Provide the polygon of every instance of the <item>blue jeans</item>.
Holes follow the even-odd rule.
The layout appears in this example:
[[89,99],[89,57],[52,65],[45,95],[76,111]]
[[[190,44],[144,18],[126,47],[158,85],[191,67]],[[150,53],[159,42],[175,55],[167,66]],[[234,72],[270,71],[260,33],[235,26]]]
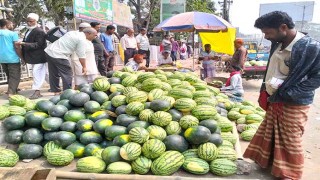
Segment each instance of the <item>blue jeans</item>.
[[177,59],[177,52],[175,51],[171,51],[171,57],[173,61],[176,61]]

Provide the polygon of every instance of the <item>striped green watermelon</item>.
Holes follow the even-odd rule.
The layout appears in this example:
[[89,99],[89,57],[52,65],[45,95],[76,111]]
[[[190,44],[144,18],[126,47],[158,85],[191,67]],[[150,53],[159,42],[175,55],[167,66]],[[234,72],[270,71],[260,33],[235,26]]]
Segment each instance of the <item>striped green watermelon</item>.
[[199,158],[189,158],[185,160],[183,164],[183,169],[193,174],[205,174],[209,172],[209,165],[206,161]]
[[165,144],[161,141],[157,139],[151,139],[149,140],[143,144],[142,148],[142,152],[144,156],[150,159],[154,159],[160,156],[165,152],[166,148]]
[[173,89],[169,91],[168,95],[176,99],[187,98],[188,98],[192,99],[193,97],[193,93],[190,91],[186,89],[176,88],[177,89]]
[[121,83],[124,87],[128,87],[133,86],[137,83],[137,78],[138,77],[134,76],[131,75],[123,79]]
[[227,159],[214,159],[210,164],[210,171],[214,174],[220,176],[232,176],[230,175],[236,174],[237,170],[237,166],[234,162]]
[[240,134],[240,137],[245,141],[251,141],[254,136],[256,132],[256,129],[249,129],[244,131]]
[[162,85],[161,89],[165,91],[170,91],[172,88],[170,84],[166,82],[163,82],[161,83]]
[[155,78],[156,76],[154,73],[150,72],[144,72],[146,73],[139,74],[137,79],[139,83],[140,82],[141,83],[145,80],[151,78]]
[[141,156],[135,160],[131,163],[132,170],[137,174],[144,175],[142,174],[147,174],[149,171],[151,167],[152,161],[149,159],[143,156]]
[[215,95],[215,96],[220,93],[220,89],[215,87],[209,86],[207,86],[207,89]]
[[132,161],[136,159],[140,156],[141,152],[141,147],[138,143],[132,142],[130,142],[126,144],[120,148],[120,156],[125,160]]
[[125,87],[123,90],[123,95],[126,95],[131,92],[135,92],[139,91],[138,88],[130,86],[131,87]]
[[[257,114],[249,114],[244,118],[246,119],[246,123],[248,124],[257,123],[261,123],[264,119],[263,117]],[[244,109],[243,111],[245,111]],[[10,110],[10,107],[9,108]]]
[[187,81],[192,85],[196,83],[197,83],[198,79],[196,76],[186,76],[185,81]]
[[59,149],[57,149],[48,154],[47,159],[48,163],[52,165],[59,166],[65,166],[69,164],[73,161],[74,157],[73,153],[67,150]]
[[10,111],[9,111],[8,107],[2,106],[0,106],[0,120],[5,118],[9,116],[10,115]]
[[223,140],[222,144],[218,147],[228,147],[233,149],[234,147],[234,146],[231,142],[227,140]]
[[168,135],[177,135],[181,133],[182,132],[181,125],[180,127],[179,122],[175,121],[171,121],[166,127],[165,129]]
[[166,82],[173,88],[176,86],[178,86],[182,84],[181,80],[177,79],[170,79]]
[[122,70],[124,72],[128,72],[132,73],[135,71],[129,66],[124,66]]
[[193,84],[193,85],[197,91],[203,91],[207,90],[207,85],[204,83],[197,83],[199,82]]
[[159,126],[163,127],[168,125],[172,120],[172,118],[171,114],[163,111],[159,111],[152,114],[151,119],[152,123]]
[[201,121],[201,120],[212,119],[217,113],[217,112],[216,108],[208,105],[199,105],[195,107],[192,111],[192,115],[194,116]]
[[24,116],[26,114],[26,110],[22,107],[18,106],[9,106],[8,109],[10,113],[11,116],[15,115],[19,115]]
[[106,170],[108,174],[130,174],[132,172],[132,168],[130,164],[126,162],[114,162],[108,165]]
[[218,158],[228,159],[232,161],[235,161],[237,159],[237,155],[235,150],[232,148],[224,146],[220,146],[219,148],[218,146],[218,153],[217,158],[220,159]]
[[126,95],[126,102],[129,103],[134,102],[138,102],[145,103],[147,101],[148,97],[146,92],[142,91],[137,91],[135,92],[131,92]]
[[164,71],[160,69],[157,69],[153,72],[156,74],[165,74],[165,72]]
[[128,72],[124,72],[121,76],[121,78],[120,76],[121,80],[123,80],[127,77],[132,76],[136,76]]
[[141,111],[139,115],[139,119],[143,121],[150,122],[151,122],[151,118],[153,113],[154,113],[154,111],[150,109],[145,109]]
[[195,101],[190,98],[179,98],[181,99],[177,99],[174,104],[175,109],[176,109],[182,112],[189,112],[195,108],[197,104],[196,103]]
[[106,168],[106,164],[105,163],[101,158],[94,156],[88,156],[90,157],[85,157],[78,160],[76,164],[76,168],[78,172],[95,173],[99,173],[103,172]]
[[196,92],[195,88],[193,86],[189,85],[181,85],[173,87],[175,88],[186,89],[192,92],[192,93]]
[[149,133],[149,138],[152,139],[158,139],[162,141],[163,140],[166,138],[167,134],[166,132],[162,127],[154,125],[152,125],[148,127],[147,130]]
[[145,92],[149,92],[154,89],[160,89],[162,87],[162,83],[161,80],[160,80],[156,78],[151,78],[144,80],[142,83],[142,90],[147,91]]
[[151,169],[153,173],[154,174],[156,175],[167,176],[172,174],[179,170],[179,168],[183,165],[184,161],[184,157],[180,152],[176,151],[167,151],[164,153],[154,161],[152,162]]
[[136,127],[132,129],[129,132],[130,139],[133,143],[134,142],[141,144],[145,143],[149,138],[149,132],[145,129],[141,127]]
[[199,158],[198,153],[198,149],[187,149],[189,150],[185,151],[182,153],[185,159],[194,158]]
[[208,142],[208,143],[201,144],[198,149],[198,156],[202,159],[207,161],[211,161],[217,158],[218,154],[218,152],[217,148],[215,144],[211,143]]
[[115,71],[112,75],[112,77],[116,77],[120,78],[124,72],[120,71]]
[[230,142],[234,145],[236,143],[237,139],[235,135],[234,135],[230,132],[221,132],[221,137],[223,140],[224,142],[225,140]]
[[225,119],[218,121],[218,125],[221,129],[222,132],[231,132],[233,129],[233,123],[229,120],[223,120]]
[[122,105],[125,105],[126,103],[126,96],[122,95],[118,95],[114,97],[111,99],[111,102],[114,107],[118,107]]
[[251,123],[253,124],[249,124],[245,125],[244,130],[254,129],[257,130],[259,128],[260,124],[261,123]]
[[240,118],[241,116],[240,112],[236,111],[232,111],[232,110],[228,112],[227,116],[229,119],[234,121]]
[[175,71],[173,75],[168,78],[170,79],[178,79],[182,81],[184,81],[185,77],[184,73],[183,73],[176,71],[176,73]]
[[166,82],[167,81],[167,77],[163,74],[156,74],[156,78],[160,79],[162,82]]
[[173,97],[167,96],[162,96],[157,99],[159,100],[164,100],[170,102],[170,106],[171,104],[170,108],[172,108],[175,102],[175,99]]
[[52,152],[58,149],[62,149],[62,147],[54,142],[52,141],[48,141],[50,142],[46,143],[43,149],[43,155],[46,157]]
[[0,167],[14,167],[17,163],[19,161],[19,157],[17,153],[12,150],[8,149],[0,149]]
[[207,91],[197,91],[193,93],[193,97],[194,99],[201,98],[212,98],[214,96],[211,92]]
[[125,87],[121,84],[111,84],[109,91],[112,93],[117,92],[123,92],[123,91]]
[[9,100],[9,104],[12,106],[18,106],[22,107],[26,104],[27,100],[27,98],[21,95],[13,95],[8,98]]
[[199,98],[194,99],[198,106],[199,105],[207,105],[215,107],[218,103],[218,101],[214,98],[201,97]]
[[246,120],[245,117],[242,117],[236,120],[237,125],[238,124],[246,124]]
[[110,87],[110,83],[109,83],[107,78],[97,78],[93,81],[93,85],[92,86],[95,90],[100,91],[107,91]]
[[159,98],[164,95],[164,91],[161,89],[154,89],[150,91],[148,95],[148,99],[150,102],[154,100]]
[[140,102],[132,102],[127,105],[125,110],[127,114],[135,116],[140,114],[141,111],[144,110],[144,104]]
[[191,115],[186,115],[184,116],[180,119],[179,124],[182,127],[180,128],[187,129],[190,127],[194,126],[198,126],[199,122],[199,120],[195,117]]

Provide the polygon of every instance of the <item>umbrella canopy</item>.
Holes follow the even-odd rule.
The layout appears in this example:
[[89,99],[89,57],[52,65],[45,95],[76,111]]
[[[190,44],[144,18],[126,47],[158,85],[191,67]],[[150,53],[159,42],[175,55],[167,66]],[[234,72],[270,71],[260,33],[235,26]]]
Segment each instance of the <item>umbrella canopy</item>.
[[183,32],[192,32],[196,30],[197,31],[225,31],[229,28],[233,27],[231,24],[220,17],[216,16],[217,15],[201,12],[185,12],[187,13],[182,13],[174,16],[165,20],[153,29],[155,31],[162,31]]

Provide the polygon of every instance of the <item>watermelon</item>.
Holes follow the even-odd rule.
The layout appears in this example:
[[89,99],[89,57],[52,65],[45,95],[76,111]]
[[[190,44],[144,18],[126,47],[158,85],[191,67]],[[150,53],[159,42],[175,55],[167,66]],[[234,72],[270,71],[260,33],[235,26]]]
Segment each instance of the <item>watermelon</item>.
[[114,93],[115,92],[121,92],[122,93],[125,87],[123,85],[119,84],[111,84],[110,88],[110,92]]
[[223,141],[220,134],[214,133],[210,135],[209,142],[213,143],[214,144],[218,147],[219,146],[223,143]]
[[102,158],[106,164],[107,165],[112,164],[110,163],[116,162],[122,160],[121,156],[120,155],[120,147],[116,146],[110,146],[106,148],[102,151],[101,157],[102,155]]
[[60,130],[63,131],[73,132],[76,131],[76,123],[71,121],[65,121],[67,122],[63,122],[60,127]]
[[163,74],[156,74],[156,78],[160,79],[162,82],[166,82],[167,81],[167,77]]
[[172,121],[172,117],[171,114],[163,111],[158,111],[151,115],[151,120],[153,124],[160,126],[162,126],[162,127],[167,125]]
[[54,117],[58,117],[62,118],[68,110],[68,108],[62,105],[57,105],[53,106],[51,109],[50,108],[48,112],[50,116]]
[[128,103],[135,102],[139,102],[143,103],[147,101],[148,97],[146,92],[142,91],[138,91],[134,92],[131,92],[126,95],[126,102]]
[[141,147],[138,143],[132,142],[130,142],[126,144],[120,148],[120,156],[125,160],[132,161],[136,159],[140,156],[141,152]]
[[217,158],[218,154],[218,151],[216,146],[215,145],[215,144],[209,142],[207,143],[201,144],[198,149],[198,156],[202,159],[207,161],[211,161]]
[[143,121],[150,122],[151,122],[151,118],[153,113],[154,113],[154,111],[150,109],[145,109],[141,111],[139,115],[139,119]]
[[199,98],[194,99],[198,106],[199,105],[208,105],[214,107],[218,104],[217,100],[214,98],[201,97]]
[[167,136],[166,132],[162,127],[154,125],[152,125],[148,127],[147,130],[149,133],[149,138],[152,139],[158,139],[162,141]]
[[95,132],[100,133],[100,134],[105,132],[106,127],[111,126],[113,125],[113,121],[112,121],[109,119],[101,119],[97,121],[93,124],[93,128]]
[[107,91],[110,87],[110,83],[109,83],[107,78],[97,78],[93,81],[93,85],[92,86],[95,90],[100,91]]
[[131,129],[132,129],[136,127],[141,127],[145,129],[147,129],[148,128],[150,124],[148,122],[144,121],[137,121],[130,123],[130,124],[127,128],[128,133]]
[[116,136],[113,140],[113,144],[114,146],[118,146],[121,147],[129,142],[131,142],[130,137],[128,134],[124,134]]
[[47,131],[58,131],[63,122],[63,119],[56,117],[50,117],[45,119],[44,119],[41,124],[42,125],[42,129],[46,130]]
[[84,151],[84,156],[94,156],[99,153],[101,153],[99,152],[103,149],[102,148],[99,144],[95,143],[91,143],[87,145],[86,144]]
[[23,128],[25,125],[25,118],[23,116],[17,115],[13,115],[15,116],[11,116],[7,118],[3,121],[3,125],[5,129],[10,130],[17,130]]
[[104,161],[100,158],[95,156],[91,156],[83,158],[82,158],[78,160],[76,164],[76,168],[78,172],[95,173],[100,173],[104,171],[106,167],[106,165]]
[[157,99],[157,100],[152,101],[150,105],[150,109],[152,109],[154,111],[168,111],[171,107],[171,103],[169,101]]
[[82,144],[78,142],[75,142],[66,147],[66,151],[67,150],[73,153],[73,154],[75,158],[79,158],[83,157],[85,149],[85,146]]
[[230,132],[221,132],[221,137],[223,140],[224,142],[225,140],[230,142],[234,145],[236,143],[237,139],[235,136],[236,135],[234,135]]
[[114,162],[108,165],[106,170],[108,174],[130,174],[132,171],[131,165],[129,163],[125,162]]
[[126,126],[126,127],[133,122],[138,120],[138,117],[125,114],[122,114],[118,116],[116,120],[116,123],[117,125]]
[[101,135],[99,133],[92,131],[88,131],[90,132],[85,132],[81,134],[80,138],[80,142],[85,145],[92,143],[99,143],[103,141],[101,140],[103,140]]
[[172,150],[181,152],[181,153],[187,150],[189,145],[187,141],[186,142],[185,138],[179,135],[170,135],[166,137],[163,141],[163,142],[166,146],[166,150]]
[[215,120],[211,119],[206,119],[208,120],[203,120],[198,124],[200,125],[208,128],[211,132],[212,133],[213,133],[217,130],[218,124]]
[[173,122],[174,121],[180,121],[180,120],[183,116],[183,114],[179,111],[175,109],[170,109],[168,112],[171,114]]
[[123,72],[119,71],[115,71],[112,76],[112,77],[116,77],[120,78],[123,74]]
[[150,102],[154,100],[159,98],[164,95],[164,91],[161,89],[154,89],[150,91],[148,95],[148,99]]
[[112,139],[119,135],[126,134],[127,130],[126,127],[117,125],[113,125],[111,126],[107,126],[105,129],[105,137],[109,140],[114,140]]
[[209,165],[206,161],[199,158],[189,158],[185,160],[183,164],[183,169],[193,174],[205,174],[209,172],[210,168],[209,169]]
[[18,147],[17,154],[18,154],[20,159],[35,159],[41,156],[43,151],[43,150],[42,146],[41,146],[37,144],[22,144]]
[[248,114],[248,116],[247,114],[245,118],[246,120],[247,125],[248,124],[257,123],[261,123],[262,122],[264,118],[257,114]]
[[137,82],[137,77],[132,75],[127,77],[126,77],[122,80],[121,84],[125,87],[127,87],[134,86]]
[[87,119],[83,119],[79,121],[78,120],[76,127],[77,125],[77,129],[83,132],[91,131],[93,127],[93,123],[94,124],[91,120]]
[[10,144],[18,144],[22,142],[23,131],[21,130],[14,130],[6,132],[5,137],[5,142],[9,143]]
[[195,145],[204,143],[208,142],[211,133],[209,129],[203,126],[193,126],[189,128],[184,132],[184,136],[191,144],[195,144]]
[[48,154],[47,159],[48,163],[52,165],[59,166],[65,166],[69,164],[73,161],[74,157],[73,153],[67,150],[59,149],[57,150],[55,150]]
[[18,163],[19,159],[19,157],[17,153],[12,150],[8,149],[0,149],[0,167],[13,167]]
[[170,79],[166,82],[172,87],[173,87],[173,88],[182,84],[181,80],[177,79]]
[[145,129],[141,127],[136,127],[132,129],[129,132],[130,139],[133,143],[134,142],[141,144],[145,143],[149,138],[149,132]]
[[230,176],[234,174],[236,174],[237,170],[237,165],[233,162],[227,159],[214,159],[210,164],[210,171],[214,174],[220,176]]
[[99,111],[101,108],[100,104],[98,102],[94,101],[89,101],[84,104],[84,108],[86,113],[93,113]]
[[171,121],[166,127],[165,129],[167,134],[169,135],[180,134],[182,130],[179,124],[179,122],[175,121]]
[[222,132],[231,132],[233,129],[233,123],[231,121],[227,120],[223,120],[225,119],[218,121],[218,125],[221,129]]
[[36,108],[36,102],[28,99],[27,98],[26,103],[23,107],[26,111],[29,111],[37,109]]
[[256,129],[249,129],[244,131],[240,134],[240,137],[245,141],[251,141],[254,136],[256,132]]
[[25,117],[26,124],[31,127],[40,127],[42,122],[42,121],[48,117],[48,114],[47,114],[43,112],[35,112],[31,113],[28,113]]
[[91,95],[94,91],[94,90],[90,85],[88,86],[82,87],[80,90],[80,92],[87,93],[85,94]]
[[234,146],[231,142],[227,140],[223,140],[222,145],[221,143],[220,147],[228,147],[233,149],[234,147]]
[[22,107],[26,104],[27,100],[27,98],[21,95],[13,95],[9,97],[9,104],[12,106],[18,106]]
[[57,104],[60,100],[60,95],[55,95],[57,96],[53,96],[53,97],[48,100],[52,102],[54,102],[52,103]]
[[31,128],[29,129],[24,132],[22,137],[24,142],[28,144],[39,144],[41,143],[43,139],[43,135],[41,131],[39,129],[33,128]]
[[208,99],[213,97],[213,94],[209,91],[197,91],[193,93],[193,97],[194,99],[203,98],[208,98]]
[[259,128],[260,124],[261,123],[251,123],[253,124],[249,124],[245,125],[244,130],[247,130],[252,129],[257,130]]
[[10,113],[11,116],[15,115],[19,115],[24,116],[26,114],[26,110],[22,107],[16,106],[9,106],[8,109]]
[[199,122],[199,120],[195,117],[191,115],[186,115],[184,116],[180,119],[179,124],[182,127],[180,128],[187,129],[190,127],[194,126],[198,126]]
[[154,159],[162,155],[166,150],[166,148],[165,144],[161,141],[157,139],[151,139],[149,140],[143,144],[142,148],[142,152],[144,156],[150,159]]
[[184,98],[188,98],[192,99],[193,97],[193,93],[190,91],[186,89],[178,88],[170,90],[168,94],[170,95],[168,96],[170,96],[176,99],[176,100],[179,99]]
[[142,83],[142,90],[147,91],[145,92],[149,92],[154,89],[160,89],[162,87],[162,83],[159,79],[155,78],[149,78],[145,80]]
[[177,99],[174,104],[175,109],[176,109],[183,112],[188,112],[194,109],[196,106],[197,105],[195,101],[190,98],[179,98],[181,99]]
[[69,100],[67,99],[65,99],[60,101],[56,104],[58,105],[62,105],[64,106],[69,110],[70,110],[74,107],[69,103]]
[[67,121],[77,122],[82,119],[85,119],[86,117],[84,113],[78,110],[69,110],[64,116],[64,120]]
[[[98,111],[88,116],[88,118],[94,122],[95,122],[101,119],[106,119],[110,118],[109,113],[108,115],[107,111]],[[83,119],[85,119],[84,117]]]
[[149,159],[143,156],[141,156],[139,157],[131,163],[132,170],[137,174],[144,175],[142,174],[147,174],[149,171],[151,167],[152,161]]
[[184,157],[180,152],[176,151],[166,151],[166,152],[162,154],[162,155],[152,162],[151,169],[152,173],[156,175],[166,176],[170,175],[179,170],[179,168],[183,165],[184,161]]
[[228,159],[232,161],[235,161],[237,159],[237,155],[236,151],[232,148],[231,147],[221,146],[222,147],[218,147],[218,153],[217,158],[220,159],[218,158],[223,159]]
[[59,131],[61,132],[58,132],[55,139],[55,143],[63,147],[63,148],[68,146],[74,142],[76,141],[76,137],[75,134],[69,132],[63,131]]
[[166,82],[162,82],[161,85],[162,85],[161,89],[165,91],[170,91],[172,88],[170,84]]
[[172,108],[174,106],[175,100],[173,97],[167,96],[161,96],[161,97],[157,99],[159,100],[164,100],[169,102],[170,104],[170,108]]
[[126,114],[134,116],[139,115],[142,110],[144,110],[144,104],[143,104],[140,102],[132,102],[127,105],[125,110]]
[[36,109],[39,111],[43,112],[48,113],[48,112],[51,108],[55,106],[55,104],[48,100],[39,100],[36,104]]
[[189,149],[187,150],[182,153],[185,159],[185,160],[191,158],[199,158],[198,153],[198,149]]
[[202,120],[210,119],[214,117],[217,113],[217,112],[216,108],[208,105],[199,105],[195,107],[192,111],[192,115],[194,116],[201,121]]
[[155,78],[157,76],[152,72],[144,72],[146,73],[139,74],[137,78],[138,82],[142,83],[144,80],[151,78]]
[[122,95],[118,95],[116,96],[111,99],[111,103],[114,107],[118,107],[122,105],[125,105],[126,103],[126,96]]
[[0,106],[0,120],[5,118],[9,116],[10,115],[10,111],[9,111],[8,107],[2,106]]

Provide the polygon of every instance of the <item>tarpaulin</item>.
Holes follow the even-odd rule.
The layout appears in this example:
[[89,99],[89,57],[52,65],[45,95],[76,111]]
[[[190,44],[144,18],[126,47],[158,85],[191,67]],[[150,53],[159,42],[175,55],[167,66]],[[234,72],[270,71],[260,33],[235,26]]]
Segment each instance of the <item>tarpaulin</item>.
[[203,49],[205,44],[211,44],[211,49],[216,52],[219,53],[223,53],[231,55],[235,54],[234,53],[234,41],[236,37],[236,29],[234,28],[228,28],[228,31],[226,32],[221,32],[223,31],[217,32],[201,32],[199,33],[202,43],[203,47]]

